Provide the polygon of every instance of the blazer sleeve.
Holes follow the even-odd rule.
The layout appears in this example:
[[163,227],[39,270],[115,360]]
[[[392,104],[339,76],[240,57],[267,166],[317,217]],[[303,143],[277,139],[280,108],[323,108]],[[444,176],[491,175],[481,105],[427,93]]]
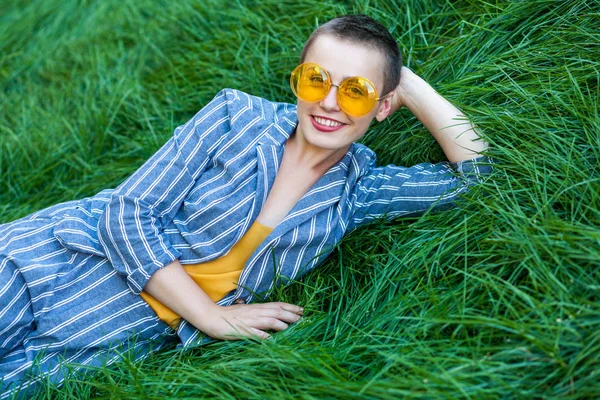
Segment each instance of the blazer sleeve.
[[185,124],[177,128],[169,141],[112,193],[111,199],[99,220],[98,237],[107,257],[118,273],[126,276],[129,287],[135,293],[140,293],[153,273],[180,257],[180,253],[168,242],[163,233],[165,226],[170,223],[197,179],[207,167],[211,156],[230,130],[230,126],[226,90],[223,90],[207,105]]
[[423,163],[408,167],[390,165],[371,169],[369,173],[359,179],[353,193],[353,217],[348,225],[350,230],[382,217],[389,219],[407,215],[418,215],[430,209],[435,210],[446,208],[454,204],[460,195],[468,190],[470,186],[480,183],[484,178],[492,172],[493,160],[485,155],[480,157],[451,164],[447,162],[437,163]]

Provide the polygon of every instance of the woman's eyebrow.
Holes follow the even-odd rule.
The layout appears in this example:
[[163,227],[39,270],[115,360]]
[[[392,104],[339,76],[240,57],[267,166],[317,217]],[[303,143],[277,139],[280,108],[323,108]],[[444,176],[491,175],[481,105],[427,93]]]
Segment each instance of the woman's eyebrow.
[[344,75],[344,77],[343,75],[339,81],[340,83],[349,78],[358,77],[363,77],[360,75]]

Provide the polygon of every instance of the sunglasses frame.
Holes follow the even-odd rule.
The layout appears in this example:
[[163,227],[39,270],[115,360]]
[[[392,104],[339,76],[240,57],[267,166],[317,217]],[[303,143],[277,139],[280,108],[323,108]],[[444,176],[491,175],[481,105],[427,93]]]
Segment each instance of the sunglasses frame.
[[[320,65],[316,63],[302,63],[295,67],[290,76],[290,85],[293,92],[298,99],[311,103],[315,103],[323,100],[328,94],[332,87],[338,88],[336,95],[336,100],[340,108],[346,113],[353,116],[358,117],[364,116],[373,110],[377,102],[389,97],[394,92],[391,92],[384,96],[378,97],[378,92],[372,81],[367,78],[358,76],[345,78],[340,84],[334,84],[328,71]],[[369,110],[361,114],[356,114],[348,111],[343,107],[339,97],[344,95],[339,89],[347,81],[353,79],[360,79],[365,81],[372,87],[375,94],[375,101]],[[323,97],[314,101],[308,101],[302,98],[296,91],[293,78],[298,69],[304,66],[308,66],[310,65],[315,66],[325,73],[327,80],[327,88]]]

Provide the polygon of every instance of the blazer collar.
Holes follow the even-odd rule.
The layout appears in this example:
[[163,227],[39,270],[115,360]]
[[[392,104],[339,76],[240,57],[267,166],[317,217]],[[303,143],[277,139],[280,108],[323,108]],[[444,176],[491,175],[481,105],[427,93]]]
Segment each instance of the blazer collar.
[[[356,162],[354,155],[357,145],[353,142],[344,157],[328,170],[316,183],[299,201],[279,225],[275,228],[269,237],[278,237],[325,209],[338,202],[341,197],[351,164]],[[297,115],[294,108],[293,112],[275,121],[271,129],[261,139],[257,148],[258,168],[258,177],[255,204],[252,217],[252,222],[256,219],[262,208],[272,187],[282,159],[286,142],[293,133],[297,125]]]
[[[266,278],[262,275],[264,271],[257,265],[258,261],[279,242],[280,237],[302,223],[310,219],[315,215],[338,203],[342,197],[345,187],[349,184],[349,180],[356,179],[365,172],[374,155],[369,149],[362,145],[353,143],[343,158],[318,180],[314,186],[305,194],[284,219],[259,246],[250,258],[240,276],[235,296],[229,299],[231,302],[240,297],[245,297],[249,300],[257,293],[267,292],[271,287],[273,276]],[[257,146],[258,176],[256,195],[251,221],[255,221],[273,185],[284,151],[285,143],[293,132],[297,123],[297,118],[277,121]],[[295,279],[295,272],[286,265],[282,265],[281,273],[291,279]],[[244,287],[250,282],[254,282],[254,288]]]
[[286,142],[292,135],[297,125],[297,116],[295,107],[291,105],[286,105],[292,109],[282,117],[276,118],[274,122],[268,130],[259,140],[257,148],[257,157],[258,165],[256,194],[251,219],[252,223],[257,218],[263,206],[272,187],[281,162]]

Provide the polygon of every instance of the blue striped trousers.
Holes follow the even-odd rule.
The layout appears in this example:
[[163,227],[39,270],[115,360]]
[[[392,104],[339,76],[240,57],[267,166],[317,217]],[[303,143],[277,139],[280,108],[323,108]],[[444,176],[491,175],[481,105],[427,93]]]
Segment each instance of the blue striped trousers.
[[171,342],[178,341],[175,333],[161,321],[141,297],[132,293],[123,277],[118,275],[107,259],[96,255],[67,250],[53,234],[53,228],[59,219],[60,211],[75,206],[77,201],[60,204],[7,224],[0,225],[0,399],[18,395],[24,397],[38,386],[42,380],[58,384],[72,371],[81,370],[88,366],[103,366],[115,361],[126,351],[128,358],[141,358]]

